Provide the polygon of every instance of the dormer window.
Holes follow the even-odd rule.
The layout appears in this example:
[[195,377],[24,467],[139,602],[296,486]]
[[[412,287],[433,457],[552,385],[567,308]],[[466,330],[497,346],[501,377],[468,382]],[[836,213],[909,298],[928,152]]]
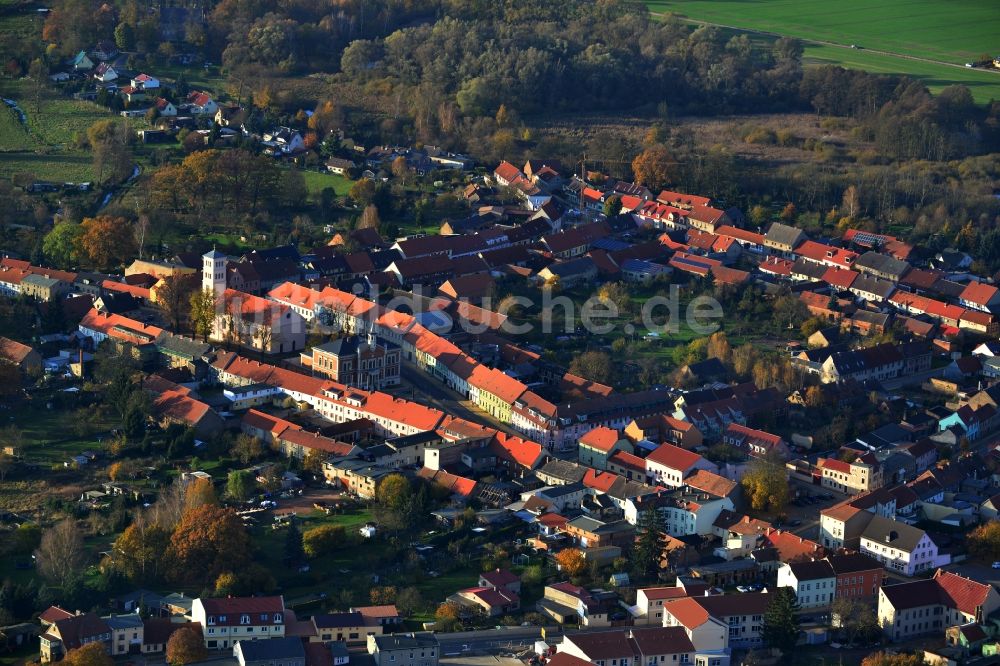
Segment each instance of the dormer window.
[[216,624],[216,620],[215,616],[208,616],[207,620],[207,624],[210,625],[214,625]]
[[269,617],[267,613],[262,613],[261,615],[260,613],[260,618],[261,622],[267,622]]
[[227,620],[227,616],[225,615],[220,615],[218,620],[220,624],[221,623],[225,623]]
[[245,614],[241,616],[240,623],[244,625],[250,624],[250,616],[247,614]]
[[274,623],[279,624],[282,622],[282,615],[279,613],[275,613],[274,616]]

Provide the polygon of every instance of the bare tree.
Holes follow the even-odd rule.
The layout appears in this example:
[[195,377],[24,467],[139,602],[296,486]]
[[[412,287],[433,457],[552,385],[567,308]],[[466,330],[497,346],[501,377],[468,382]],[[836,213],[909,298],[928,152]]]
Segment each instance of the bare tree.
[[167,530],[172,530],[180,520],[185,508],[185,498],[186,494],[184,485],[178,478],[175,482],[160,493],[157,500],[150,509],[152,521],[157,525]]
[[35,554],[39,571],[49,580],[61,586],[65,586],[72,579],[80,573],[85,561],[83,538],[75,522],[71,519],[66,519],[48,530],[43,535],[38,549]]

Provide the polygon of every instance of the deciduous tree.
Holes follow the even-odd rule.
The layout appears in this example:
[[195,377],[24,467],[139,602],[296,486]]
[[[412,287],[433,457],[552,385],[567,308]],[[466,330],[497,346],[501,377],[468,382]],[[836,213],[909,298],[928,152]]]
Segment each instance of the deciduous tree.
[[741,482],[753,509],[760,511],[769,510],[775,513],[783,510],[788,500],[788,481],[784,466],[776,459],[758,459],[752,462],[748,471]]
[[71,519],[65,519],[44,532],[38,549],[35,553],[38,569],[45,578],[60,586],[65,586],[75,577],[80,575],[85,561],[83,537],[76,523]]
[[113,666],[114,662],[106,650],[104,643],[100,642],[93,642],[81,646],[81,647],[69,650],[65,655],[62,663],[68,666]]
[[235,470],[230,472],[227,477],[226,492],[226,496],[231,499],[238,502],[243,502],[249,499],[253,494],[254,488],[256,483],[249,472],[242,470]]
[[209,656],[200,630],[190,626],[179,629],[171,634],[166,646],[166,662],[172,666],[180,666],[205,660]]
[[574,578],[580,575],[585,571],[587,564],[582,552],[578,549],[574,548],[566,548],[555,554],[555,561],[559,566],[561,571],[571,578]]
[[64,268],[76,267],[79,257],[79,242],[84,230],[80,224],[68,221],[64,221],[55,225],[45,236],[43,240],[43,252],[48,261],[57,266]]
[[136,251],[136,245],[131,223],[126,218],[102,215],[94,218],[85,218],[81,224],[81,230],[78,241],[79,254],[100,269],[108,269],[116,267],[133,258]]
[[156,286],[155,293],[157,306],[171,325],[173,331],[178,332],[182,331],[182,324],[186,315],[189,310],[192,296],[199,288],[197,275],[177,273],[163,277]]
[[231,449],[231,454],[244,465],[258,459],[263,455],[264,449],[263,444],[260,439],[246,433],[242,433],[235,439]]
[[165,529],[139,515],[115,542],[113,548],[113,566],[135,584],[146,584],[158,580],[161,573],[161,561],[170,539],[170,533]]
[[185,511],[171,537],[170,544],[166,550],[166,559],[171,580],[179,583],[200,584],[215,580],[222,571],[235,571],[247,563],[251,550],[250,541],[241,521],[234,511],[209,504]]
[[647,148],[632,161],[632,168],[635,179],[638,184],[654,189],[668,185],[674,180],[677,162],[664,145],[660,144]]
[[216,297],[212,290],[195,290],[190,297],[189,319],[195,333],[202,336],[205,341],[212,332],[216,316]]
[[991,561],[1000,560],[1000,521],[991,520],[975,528],[966,538],[967,547],[972,554],[980,558]]
[[601,351],[587,351],[573,358],[569,367],[570,372],[588,379],[605,384],[611,384],[614,376],[614,367],[610,355]]
[[302,547],[306,556],[313,558],[328,554],[346,545],[346,531],[342,525],[323,525],[306,531],[302,535]]

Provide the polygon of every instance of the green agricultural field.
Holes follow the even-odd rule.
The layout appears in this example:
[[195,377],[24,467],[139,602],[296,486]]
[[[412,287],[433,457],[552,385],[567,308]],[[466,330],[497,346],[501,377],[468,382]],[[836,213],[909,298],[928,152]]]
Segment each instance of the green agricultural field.
[[315,198],[327,187],[332,187],[338,196],[346,196],[354,182],[345,177],[334,174],[308,170],[303,172],[306,186],[311,196]]
[[932,90],[956,83],[968,85],[981,103],[1000,96],[1000,72],[968,69],[963,65],[986,53],[1000,54],[1000,4],[975,0],[886,0],[879,2],[864,0],[843,0],[833,3],[822,0],[767,0],[751,3],[740,0],[646,0],[651,12],[661,14],[670,12],[692,19],[745,30],[797,37],[807,41],[806,61],[838,64],[877,72],[907,74],[923,79]]
[[30,81],[22,79],[0,81],[0,97],[15,100],[27,119],[23,123],[16,110],[4,105],[0,109],[0,178],[9,178],[15,174],[30,173],[38,179],[77,182],[93,180],[93,173],[90,153],[73,147],[75,135],[86,131],[88,127],[98,120],[113,117],[109,111],[91,102],[76,100],[63,96],[60,91],[46,87],[42,89],[36,105],[35,91]]

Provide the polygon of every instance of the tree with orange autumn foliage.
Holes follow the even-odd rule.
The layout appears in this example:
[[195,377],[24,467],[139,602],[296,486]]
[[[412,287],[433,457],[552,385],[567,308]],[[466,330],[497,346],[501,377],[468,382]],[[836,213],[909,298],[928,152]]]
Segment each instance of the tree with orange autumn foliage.
[[78,239],[78,253],[96,267],[102,269],[113,268],[133,259],[137,249],[132,223],[124,217],[101,216],[84,219],[81,225],[82,232]]
[[100,642],[92,642],[75,649],[69,650],[63,658],[63,663],[69,666],[113,666],[113,661],[106,651],[104,643]]
[[632,168],[635,180],[639,184],[653,189],[665,186],[671,183],[675,177],[676,161],[663,144],[657,144],[646,149],[634,158]]
[[237,571],[248,564],[251,551],[250,540],[239,517],[232,509],[225,509],[215,505],[207,504],[196,508],[186,510],[172,535],[165,553],[168,575],[172,582],[184,584],[207,584],[216,580],[223,571]]
[[577,577],[583,573],[586,567],[586,561],[583,554],[579,549],[573,548],[566,548],[555,555],[555,559],[561,571],[571,578]]

